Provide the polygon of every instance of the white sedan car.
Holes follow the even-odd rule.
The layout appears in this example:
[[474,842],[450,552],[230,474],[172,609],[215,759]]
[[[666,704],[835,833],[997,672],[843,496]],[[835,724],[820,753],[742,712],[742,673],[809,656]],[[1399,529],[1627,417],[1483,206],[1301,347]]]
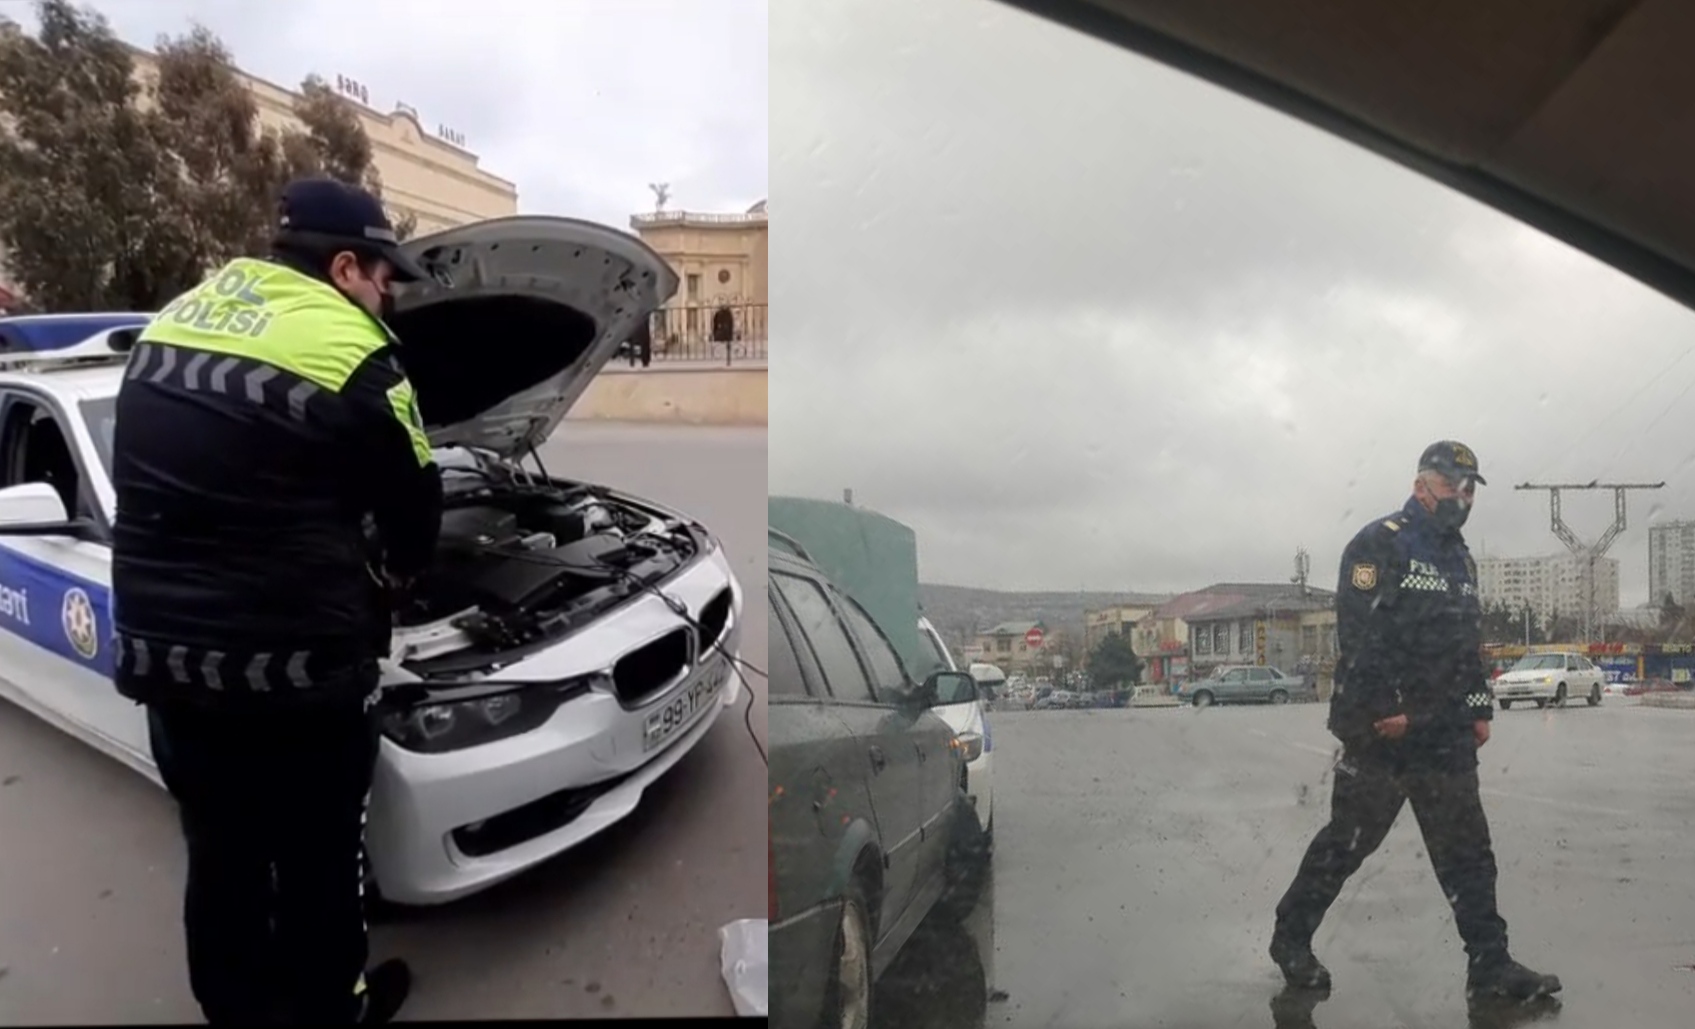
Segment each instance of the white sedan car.
[[[437,904],[472,894],[567,850],[632,813],[646,788],[685,756],[740,697],[741,588],[717,539],[694,519],[639,498],[547,475],[535,453],[594,375],[676,289],[676,276],[656,253],[630,236],[597,224],[522,216],[465,226],[408,243],[438,278],[406,289],[394,320],[444,474],[447,504],[438,559],[399,616],[381,704],[383,736],[369,819],[368,848],[376,888],[400,904]],[[110,527],[114,504],[109,474],[115,398],[136,330],[110,330],[66,350],[0,356],[0,695],[158,781],[149,750],[144,710],[119,696],[111,683]]]
[[1509,709],[1515,702],[1534,702],[1539,709],[1551,703],[1563,707],[1570,701],[1582,700],[1590,706],[1599,705],[1605,692],[1606,672],[1583,654],[1554,652],[1527,654],[1493,681],[1493,691],[1501,709]]
[[[951,696],[939,698],[933,710],[955,734],[964,756],[966,777],[965,788],[968,800],[975,810],[986,833],[993,833],[992,740],[981,693],[970,696]],[[920,642],[931,654],[939,670],[959,671],[950,652],[929,619],[921,617],[919,621]],[[994,668],[988,665],[972,665],[970,671],[975,682],[978,669]]]

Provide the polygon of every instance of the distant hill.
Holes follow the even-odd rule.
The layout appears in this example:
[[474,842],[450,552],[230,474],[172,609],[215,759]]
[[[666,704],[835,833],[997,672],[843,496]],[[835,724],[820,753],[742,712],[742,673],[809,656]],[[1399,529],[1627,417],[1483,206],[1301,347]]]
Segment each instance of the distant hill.
[[1171,594],[1063,591],[1017,592],[921,583],[919,593],[922,611],[950,645],[957,646],[972,640],[977,632],[990,628],[999,622],[1019,620],[1041,621],[1051,629],[1064,628],[1080,639],[1083,633],[1085,611],[1121,604],[1159,604],[1171,599]]

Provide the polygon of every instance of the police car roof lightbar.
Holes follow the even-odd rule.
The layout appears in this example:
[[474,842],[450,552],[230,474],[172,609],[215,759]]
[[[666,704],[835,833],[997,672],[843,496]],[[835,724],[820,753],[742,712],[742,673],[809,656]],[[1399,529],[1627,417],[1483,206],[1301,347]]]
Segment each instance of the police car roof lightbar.
[[0,353],[0,371],[14,371],[38,373],[81,367],[93,367],[125,364],[143,328],[138,326],[105,330],[71,346],[50,350]]

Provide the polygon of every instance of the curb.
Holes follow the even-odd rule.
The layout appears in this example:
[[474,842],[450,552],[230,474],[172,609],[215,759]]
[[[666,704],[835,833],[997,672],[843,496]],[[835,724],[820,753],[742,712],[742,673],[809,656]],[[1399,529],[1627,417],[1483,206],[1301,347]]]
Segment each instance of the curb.
[[1695,710],[1695,695],[1663,694],[1643,694],[1638,699],[1639,706],[1670,709]]

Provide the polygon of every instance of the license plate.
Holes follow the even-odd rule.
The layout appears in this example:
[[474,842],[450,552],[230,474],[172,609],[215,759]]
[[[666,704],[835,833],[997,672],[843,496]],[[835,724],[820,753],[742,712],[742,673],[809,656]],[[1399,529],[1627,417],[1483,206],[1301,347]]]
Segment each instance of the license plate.
[[644,729],[644,751],[649,751],[663,745],[678,733],[692,724],[707,710],[710,704],[716,703],[729,675],[728,663],[721,659],[700,676],[687,683],[646,717]]

